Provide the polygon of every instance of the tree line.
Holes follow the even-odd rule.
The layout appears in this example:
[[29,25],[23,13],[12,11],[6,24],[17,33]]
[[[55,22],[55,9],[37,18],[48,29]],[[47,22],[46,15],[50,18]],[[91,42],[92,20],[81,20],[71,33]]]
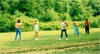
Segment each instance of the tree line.
[[[31,31],[35,28],[31,27],[34,25],[32,23],[34,22],[33,19],[36,18],[41,22],[40,25],[40,29],[43,30],[58,30],[60,29],[60,25],[58,24],[57,23],[61,23],[60,22],[62,18],[69,20],[69,21],[73,21],[71,20],[75,19],[78,21],[82,21],[81,22],[86,19],[89,19],[91,22],[91,27],[100,27],[99,24],[100,26],[100,16],[99,18],[100,12],[100,1],[98,0],[0,0],[0,32],[13,31],[15,31],[14,24],[15,24],[17,19],[21,19],[25,22],[22,23],[25,25],[25,29],[24,27],[23,31]],[[80,25],[81,26],[83,27],[84,26],[82,22]],[[49,24],[45,24],[46,21]],[[56,22],[53,21],[57,21],[57,22],[56,24]],[[51,24],[52,22],[52,26]],[[25,17],[22,17],[23,16]],[[92,18],[93,17],[95,18]]]
[[88,16],[95,16],[100,15],[100,1],[98,0],[0,0],[0,11],[1,9],[0,13],[1,11],[3,15],[4,14],[6,13],[12,15],[16,15],[25,14],[23,15],[39,19],[41,21],[47,22],[45,21],[59,20],[63,18],[68,19],[74,20],[73,19],[75,18],[80,21],[80,20],[84,20],[85,19],[90,17]]

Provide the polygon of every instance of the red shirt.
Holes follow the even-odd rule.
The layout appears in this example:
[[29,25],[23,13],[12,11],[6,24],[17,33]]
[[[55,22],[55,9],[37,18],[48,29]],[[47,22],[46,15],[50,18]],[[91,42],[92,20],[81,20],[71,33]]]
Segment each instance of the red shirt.
[[85,23],[85,26],[89,26],[89,22],[87,20]]

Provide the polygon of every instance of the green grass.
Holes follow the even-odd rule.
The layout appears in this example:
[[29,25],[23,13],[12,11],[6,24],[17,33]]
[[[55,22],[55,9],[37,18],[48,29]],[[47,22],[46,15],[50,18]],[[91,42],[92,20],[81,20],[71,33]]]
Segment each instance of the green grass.
[[69,50],[65,49],[59,52],[60,51],[56,51],[51,53],[46,53],[49,54],[99,54],[100,52],[100,45],[97,45],[93,47],[87,47],[83,48],[73,49]]
[[34,41],[34,32],[22,32],[22,41],[21,42],[17,41],[14,41],[15,33],[16,32],[4,33],[0,33],[0,52],[3,53],[23,53],[33,51],[35,51],[40,50],[38,51],[44,50],[44,51],[48,49],[56,49],[65,48],[72,47],[76,46],[83,45],[91,44],[100,43],[99,40],[100,42],[99,34],[100,36],[100,28],[95,28],[97,29],[91,29],[90,32],[91,34],[90,35],[86,35],[85,36],[84,31],[82,28],[80,31],[81,35],[80,33],[80,37],[76,36],[73,35],[73,30],[68,30],[69,36],[69,40],[65,40],[65,36],[63,36],[63,40],[60,41],[58,40],[60,36],[60,31],[41,31],[39,32],[40,36],[40,40],[36,41],[35,39]]

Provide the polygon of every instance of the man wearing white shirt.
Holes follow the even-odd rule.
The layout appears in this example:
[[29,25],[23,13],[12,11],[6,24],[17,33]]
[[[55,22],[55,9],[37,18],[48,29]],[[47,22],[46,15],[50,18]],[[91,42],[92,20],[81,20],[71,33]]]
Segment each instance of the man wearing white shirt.
[[65,32],[66,38],[66,40],[68,40],[68,36],[66,30],[66,26],[68,26],[64,19],[63,18],[61,25],[62,25],[61,36],[59,39],[60,40],[62,40],[63,34],[63,32]]

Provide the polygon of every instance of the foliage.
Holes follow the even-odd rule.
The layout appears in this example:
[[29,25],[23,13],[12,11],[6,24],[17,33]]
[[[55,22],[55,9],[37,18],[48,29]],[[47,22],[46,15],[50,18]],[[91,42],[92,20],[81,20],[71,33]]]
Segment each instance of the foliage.
[[57,22],[52,22],[42,23],[41,21],[40,25],[39,25],[41,30],[60,30],[61,28],[60,22],[55,21]]
[[93,27],[98,27],[96,28],[100,27],[100,16],[96,16],[98,17],[94,17],[90,19],[91,23],[90,21],[90,26]]
[[0,19],[0,32],[12,31],[16,30],[14,28],[15,20],[16,19],[12,16],[8,14],[4,14],[4,16],[3,14],[1,18],[0,16],[1,21]]
[[[86,18],[89,18],[89,16],[93,16],[95,15],[96,17],[96,13],[98,16],[100,12],[99,6],[100,7],[98,4],[100,3],[98,0],[97,1],[95,0],[61,0],[63,1],[57,0],[1,0],[0,6],[2,11],[5,13],[8,13],[12,15],[16,13],[16,10],[22,13],[24,13],[24,15],[31,17],[36,18],[42,21],[51,21],[53,20],[49,18],[53,18],[53,15],[51,15],[56,13],[50,13],[52,10],[53,8],[53,12],[55,12],[59,14],[55,14],[59,16],[59,18],[55,20],[60,20],[58,19],[63,17],[61,16],[67,13],[70,15],[72,20],[75,18],[78,20],[82,20]],[[63,16],[67,18],[69,17],[65,16]]]
[[[8,31],[15,31],[14,24],[16,23],[14,22],[18,20],[16,19],[22,19],[23,23],[24,27],[25,25],[24,29],[21,30],[24,31],[30,31],[34,30],[34,27],[32,23],[34,23],[34,18],[38,19],[40,22],[40,29],[43,30],[56,30],[60,29],[60,25],[59,25],[60,23],[59,20],[60,22],[63,18],[71,22],[72,22],[71,20],[75,19],[81,22],[79,24],[80,27],[84,27],[84,23],[83,20],[88,19],[90,20],[90,26],[93,27],[100,27],[99,25],[100,23],[100,8],[99,10],[100,4],[99,6],[100,1],[99,0],[95,1],[97,0],[0,0],[0,19],[3,19],[1,20],[0,21],[0,30],[1,32]],[[94,20],[96,19],[97,19],[99,20]],[[49,24],[44,24],[47,23]],[[55,24],[58,23],[59,23],[59,24]],[[92,18],[93,20],[91,20]],[[54,22],[55,21],[57,22]],[[44,25],[41,25],[42,24]]]

